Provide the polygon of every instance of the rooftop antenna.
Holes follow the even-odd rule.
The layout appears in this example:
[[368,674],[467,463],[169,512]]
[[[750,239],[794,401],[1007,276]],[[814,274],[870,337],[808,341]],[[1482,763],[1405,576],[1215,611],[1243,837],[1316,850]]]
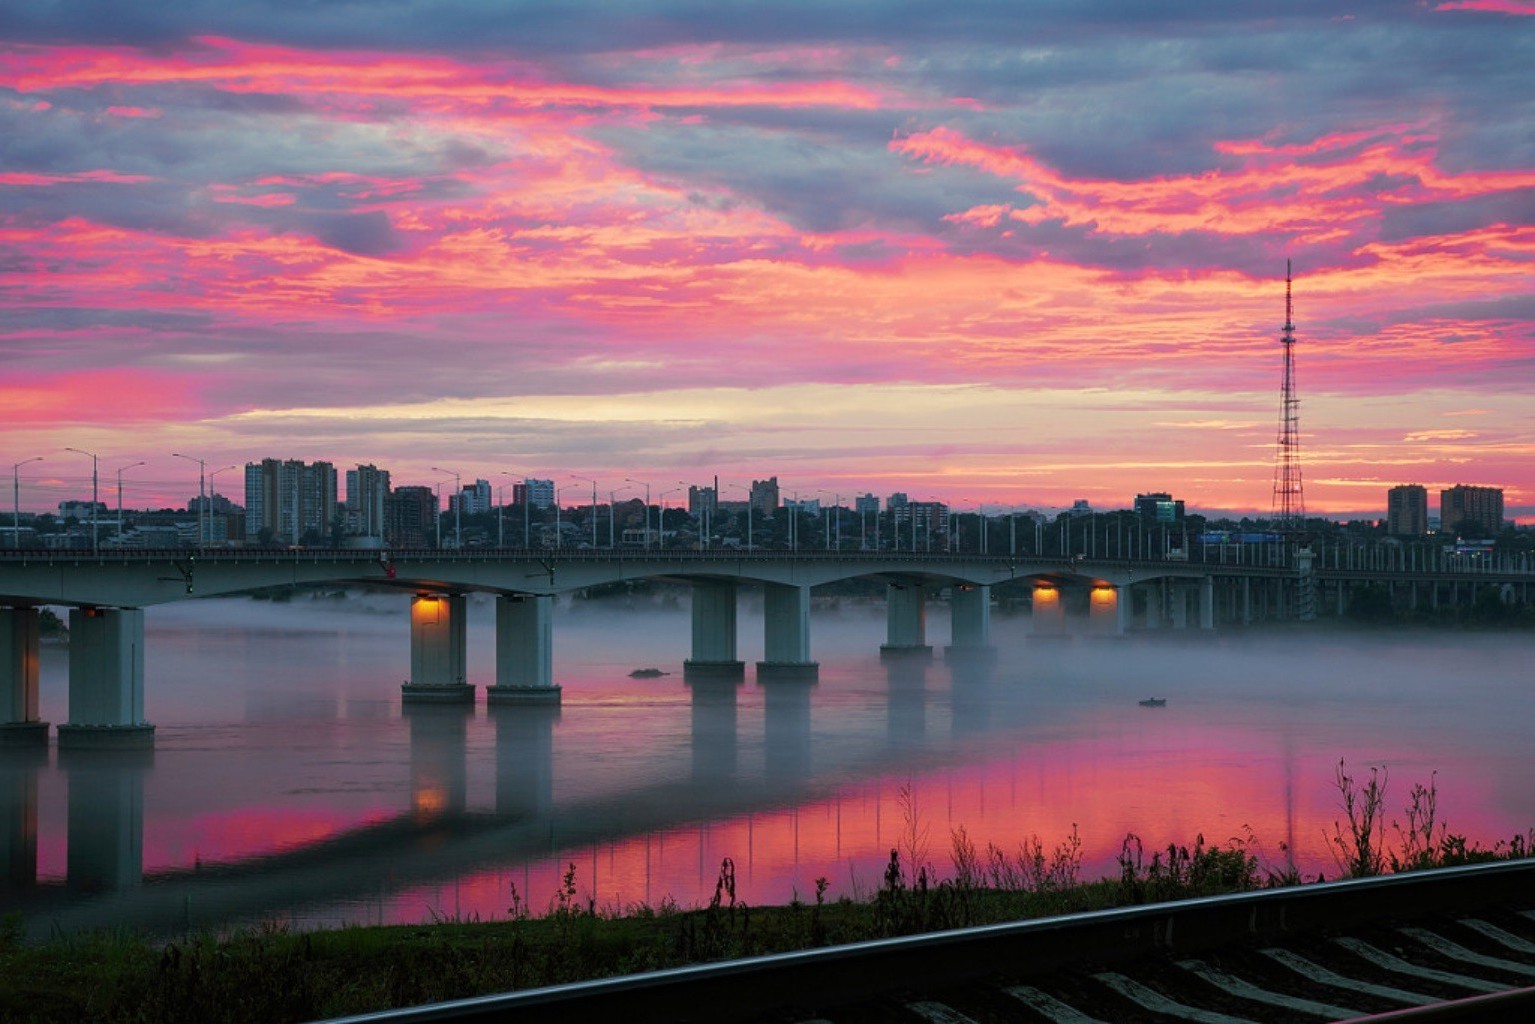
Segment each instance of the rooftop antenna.
[[1305,516],[1298,425],[1298,398],[1296,394],[1294,374],[1294,351],[1295,341],[1293,313],[1291,260],[1286,261],[1286,280],[1285,319],[1280,340],[1283,348],[1284,359],[1280,422],[1277,441],[1277,457],[1273,488],[1273,516],[1276,528],[1283,533],[1296,533],[1302,528]]

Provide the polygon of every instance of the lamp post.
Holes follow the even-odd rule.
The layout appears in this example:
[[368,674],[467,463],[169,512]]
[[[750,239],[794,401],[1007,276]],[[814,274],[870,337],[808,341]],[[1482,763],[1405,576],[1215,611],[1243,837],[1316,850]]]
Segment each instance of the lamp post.
[[747,514],[747,549],[750,550],[754,547],[753,530],[753,512],[751,498],[751,489],[745,485],[733,485],[729,485],[732,490],[739,490],[745,492],[747,496],[746,508]]
[[563,490],[569,489],[569,485],[554,488],[554,497],[556,526],[555,547],[558,548],[562,546],[561,515],[561,502],[560,495]]
[[197,463],[199,467],[199,508],[198,525],[199,533],[198,548],[206,546],[207,532],[204,523],[204,517],[206,513],[205,460],[180,453],[172,453],[173,456]]
[[625,482],[645,487],[645,519],[644,526],[643,547],[648,550],[650,537],[649,531],[650,513],[650,486],[648,482],[637,481],[630,478],[625,478]]
[[798,491],[791,491],[793,504],[792,511],[789,516],[788,531],[788,538],[791,552],[797,552],[798,522],[800,514]]
[[123,532],[124,517],[123,512],[123,498],[122,475],[126,470],[140,466],[145,465],[145,461],[141,460],[116,470],[117,520],[117,535],[120,539]]
[[591,511],[591,546],[597,549],[597,510],[598,484],[596,480],[573,474],[572,479],[592,484]]
[[[462,550],[461,525],[461,515],[463,500],[463,496],[460,473],[453,470],[432,466],[431,471],[451,475],[455,482],[455,497],[450,499],[455,511],[455,528],[454,537],[456,550]],[[440,528],[439,530],[439,547],[440,545]],[[439,510],[440,508],[440,492],[439,494]]]
[[[531,488],[529,484],[529,478],[524,474],[522,478],[524,492],[522,504],[524,513],[524,549],[531,548],[530,537],[530,500]],[[501,471],[501,475],[506,475],[514,478],[518,475],[510,471]],[[515,483],[514,485],[514,497],[515,495]]]
[[[699,518],[700,532],[699,536],[701,549],[707,549],[710,545],[711,528],[709,503],[700,501],[701,507]],[[694,486],[684,481],[676,481],[680,485],[678,489],[687,489],[691,493]],[[690,517],[692,512],[690,503],[689,511]],[[714,498],[717,500],[717,493]]]
[[666,509],[666,499],[669,494],[685,490],[685,487],[674,487],[660,491],[657,498],[658,507],[657,512],[657,548],[663,547],[664,525],[664,513]]
[[91,517],[92,551],[99,550],[99,536],[97,526],[98,483],[98,457],[96,453],[86,451],[78,448],[66,447],[64,450],[88,456],[92,461],[92,494]]
[[19,536],[19,466],[43,460],[43,456],[36,456],[22,461],[13,465],[13,547],[20,549]]
[[[609,542],[609,550],[615,550],[616,494],[628,490],[627,486],[616,490],[610,490]],[[648,509],[647,511],[647,523],[648,521]]]
[[[212,471],[208,472],[208,496],[203,503],[207,506],[208,540],[211,545],[212,538],[212,516],[211,503],[216,494],[216,477],[218,473],[237,468],[235,465],[228,465]],[[226,546],[228,539],[226,530]]]

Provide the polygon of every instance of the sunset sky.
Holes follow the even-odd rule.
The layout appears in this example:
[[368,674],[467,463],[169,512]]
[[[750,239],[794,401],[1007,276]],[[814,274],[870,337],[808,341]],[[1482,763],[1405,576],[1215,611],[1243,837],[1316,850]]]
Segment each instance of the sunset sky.
[[[90,460],[65,447],[97,452],[106,502],[122,467],[129,506],[180,504],[197,491],[196,456],[211,470],[269,457],[388,467],[396,485],[441,481],[433,465],[504,484],[525,474],[635,496],[719,477],[727,500],[752,479],[777,474],[786,494],[906,493],[959,505],[1127,507],[1137,491],[1168,490],[1199,511],[1270,511],[1279,405],[1285,262],[1293,259],[1305,504],[1313,514],[1383,516],[1386,488],[1397,483],[1501,485],[1511,515],[1535,523],[1535,0],[1252,4],[1213,0],[994,0],[985,3],[666,0],[624,2],[181,0],[177,4],[0,0],[0,473],[18,461],[24,510],[89,495]],[[241,501],[236,471],[218,489]]]

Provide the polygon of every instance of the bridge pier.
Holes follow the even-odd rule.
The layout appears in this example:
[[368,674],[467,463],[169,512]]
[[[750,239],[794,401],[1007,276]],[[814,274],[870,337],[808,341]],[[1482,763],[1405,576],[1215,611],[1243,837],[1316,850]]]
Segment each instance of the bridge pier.
[[84,607],[70,609],[68,723],[58,726],[58,740],[60,749],[147,749],[153,746],[154,727],[144,719],[144,614],[142,609]]
[[887,614],[887,641],[880,649],[881,657],[931,656],[932,648],[925,640],[925,624],[926,594],[921,582],[889,583],[886,588]]
[[995,658],[996,652],[990,641],[991,609],[990,587],[985,585],[956,585],[951,591],[950,603],[951,617],[951,643],[945,653],[946,658]]
[[695,580],[691,587],[692,657],[683,663],[685,676],[736,678],[744,677],[744,663],[737,657],[737,583],[725,580]]
[[552,615],[554,598],[550,595],[503,595],[498,595],[496,606],[496,683],[486,689],[488,705],[515,704],[560,704],[562,691],[552,680]]
[[1207,575],[1202,579],[1199,591],[1199,607],[1200,629],[1208,631],[1215,629],[1215,612],[1214,577]]
[[1156,580],[1147,584],[1143,589],[1145,612],[1144,626],[1149,631],[1156,631],[1161,629],[1164,624],[1163,619],[1165,604],[1165,580]]
[[474,703],[474,687],[466,682],[466,598],[463,593],[450,594],[420,594],[413,596],[411,606],[411,677],[402,687],[402,698],[405,703]]
[[39,719],[40,611],[34,607],[0,607],[0,747],[47,745],[49,724]]
[[1126,629],[1126,623],[1130,606],[1129,586],[1094,585],[1089,594],[1089,632],[1096,636],[1124,636]]
[[1184,630],[1188,627],[1188,591],[1175,583],[1170,586],[1171,606],[1171,617],[1173,629]]
[[1043,638],[1059,638],[1065,635],[1064,606],[1060,589],[1055,584],[1047,582],[1035,582],[1032,595],[1032,623],[1031,636]]
[[759,676],[767,675],[779,678],[815,679],[818,675],[818,663],[810,659],[809,611],[811,587],[802,585],[766,583],[764,587],[764,659],[757,664]]

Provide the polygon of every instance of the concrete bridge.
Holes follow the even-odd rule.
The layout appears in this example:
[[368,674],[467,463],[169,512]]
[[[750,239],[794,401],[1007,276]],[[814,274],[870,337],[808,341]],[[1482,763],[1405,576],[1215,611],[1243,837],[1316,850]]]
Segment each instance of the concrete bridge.
[[745,665],[737,656],[737,596],[741,585],[760,587],[764,597],[764,659],[756,664],[759,678],[815,678],[810,628],[812,588],[855,578],[884,582],[887,601],[886,656],[930,656],[925,620],[928,595],[947,589],[951,619],[951,656],[986,656],[990,651],[991,587],[1016,580],[1032,587],[1032,635],[1050,638],[1066,634],[1066,591],[1087,593],[1086,629],[1097,635],[1121,635],[1131,628],[1215,628],[1216,622],[1314,614],[1316,590],[1335,577],[1340,612],[1346,586],[1385,575],[1414,581],[1423,571],[1388,569],[1376,572],[1314,564],[1309,550],[1237,549],[1190,559],[1122,560],[984,554],[868,552],[543,550],[377,551],[314,549],[109,552],[0,552],[0,744],[46,743],[49,725],[38,718],[39,609],[46,605],[69,607],[69,722],[57,726],[60,747],[152,746],[153,726],[144,719],[144,609],[153,605],[288,586],[364,586],[397,589],[410,596],[411,664],[402,699],[412,703],[472,703],[476,689],[466,678],[466,594],[496,594],[496,680],[486,691],[491,704],[558,703],[560,692],[552,674],[552,611],[555,595],[626,581],[667,580],[691,587],[692,643],[688,674],[740,677]]

